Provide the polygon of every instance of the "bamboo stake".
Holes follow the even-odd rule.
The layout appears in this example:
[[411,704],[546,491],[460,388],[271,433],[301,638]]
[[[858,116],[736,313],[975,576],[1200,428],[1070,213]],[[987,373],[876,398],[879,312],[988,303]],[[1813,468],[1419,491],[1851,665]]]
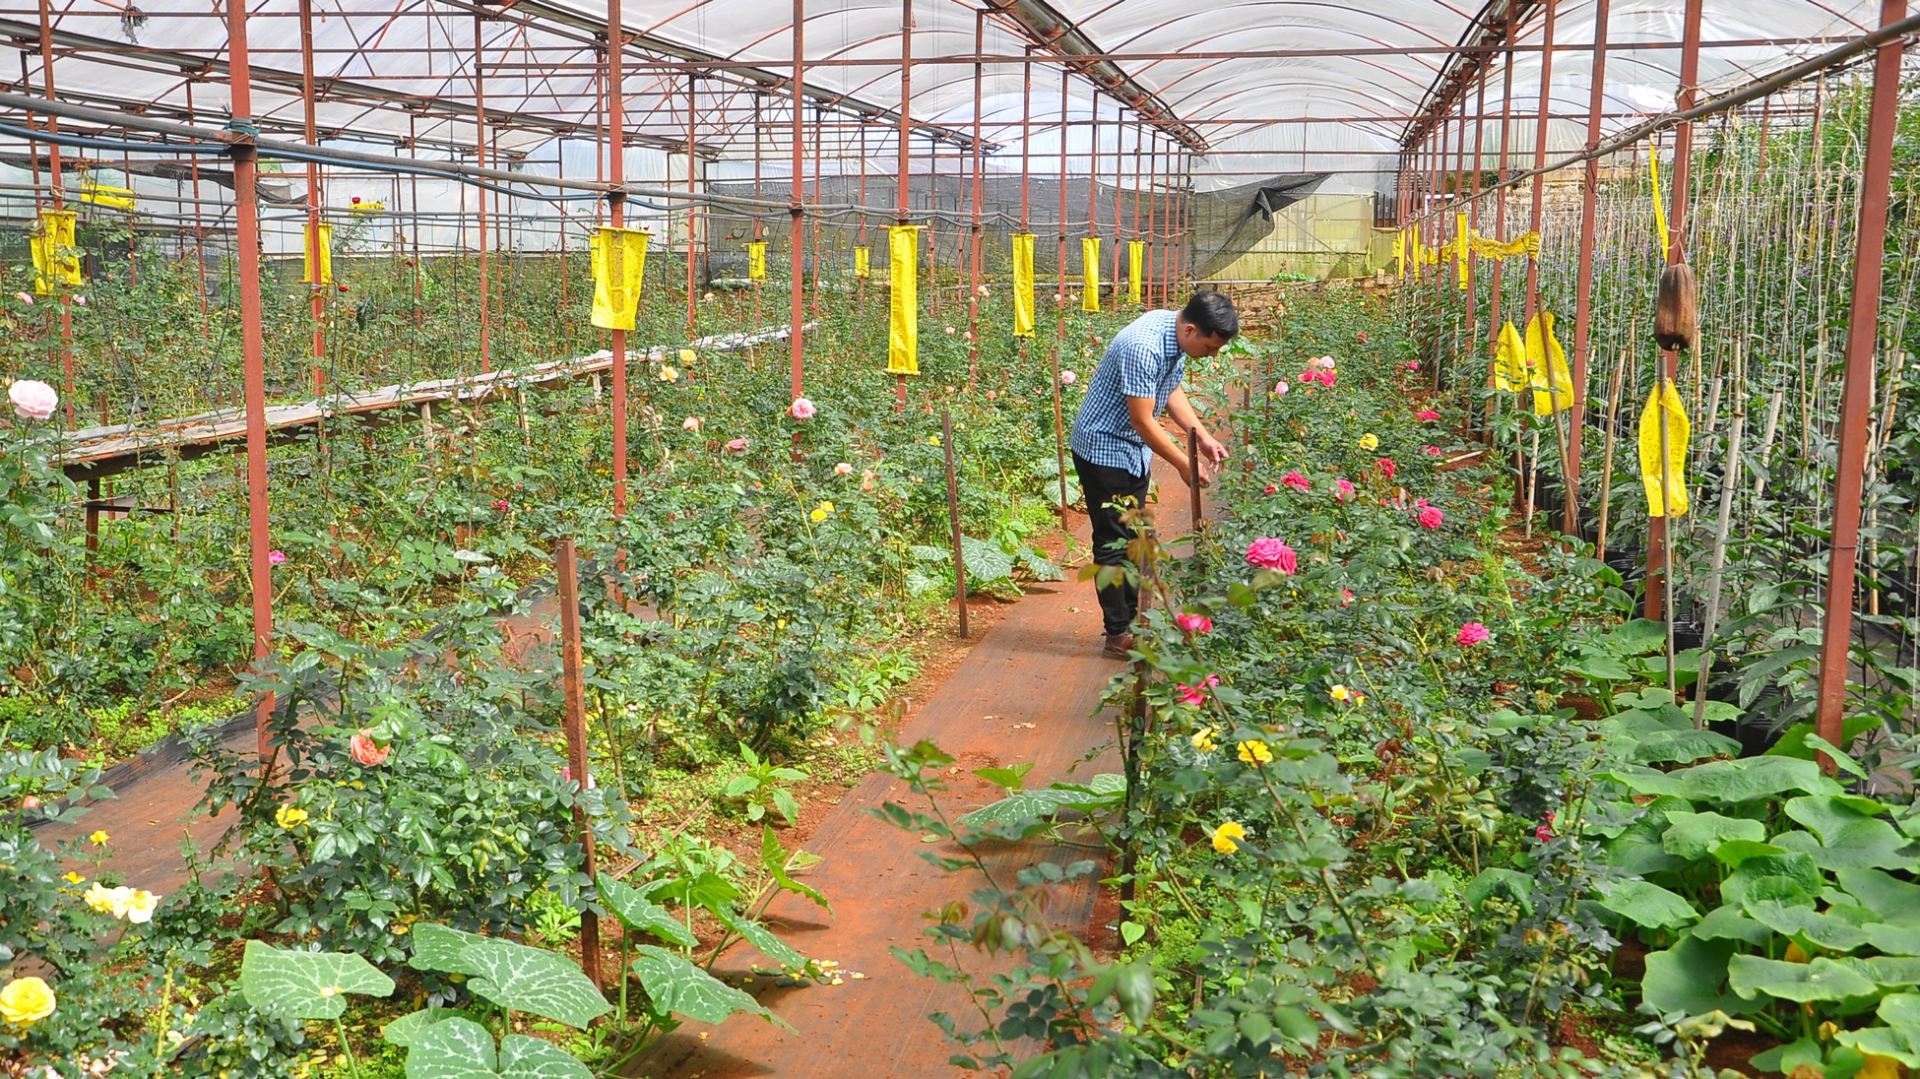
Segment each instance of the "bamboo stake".
[[1721,488],[1715,537],[1711,555],[1709,589],[1695,692],[1694,724],[1697,730],[1706,728],[1704,714],[1707,687],[1713,661],[1713,638],[1716,631],[1733,497],[1741,461],[1741,442],[1745,422],[1744,395],[1741,391],[1743,365],[1737,352],[1735,362],[1734,414],[1730,424]]
[[1770,452],[1776,436],[1784,399],[1785,388],[1777,388],[1773,394],[1760,448],[1759,461],[1760,469],[1756,477],[1754,495],[1757,500],[1762,495],[1767,481],[1767,469],[1770,459]]
[[1658,422],[1661,475],[1661,515],[1670,526],[1662,530],[1663,556],[1662,570],[1665,578],[1662,589],[1664,602],[1665,653],[1668,687],[1672,699],[1678,701],[1675,665],[1674,632],[1674,597],[1677,581],[1672,554],[1673,521],[1673,504],[1671,482],[1669,428],[1668,419],[1664,409],[1664,392],[1668,382],[1663,378],[1657,381],[1655,392],[1662,398],[1655,414]]
[[1608,417],[1603,458],[1601,495],[1596,547],[1596,558],[1604,561],[1607,542],[1613,455],[1617,436],[1616,428],[1618,408],[1626,378],[1627,353],[1623,352],[1616,362],[1609,399]]

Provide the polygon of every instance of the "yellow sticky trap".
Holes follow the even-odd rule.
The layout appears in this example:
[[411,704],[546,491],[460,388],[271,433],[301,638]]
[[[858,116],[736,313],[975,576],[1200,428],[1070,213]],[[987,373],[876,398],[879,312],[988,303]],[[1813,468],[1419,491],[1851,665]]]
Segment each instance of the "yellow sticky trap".
[[1503,392],[1519,392],[1528,385],[1526,348],[1519,333],[1512,323],[1508,322],[1503,325],[1497,341],[1494,366],[1494,376],[1496,387]]
[[350,213],[373,215],[383,213],[385,209],[383,201],[353,201],[348,208]]
[[1404,277],[1406,270],[1406,230],[1403,228],[1397,231],[1392,241],[1391,256],[1395,261],[1396,269],[1396,276]]
[[642,230],[605,226],[596,230],[591,242],[591,261],[595,285],[590,324],[599,328],[613,330],[631,330],[635,328],[636,313],[643,281],[645,260],[650,234]]
[[1526,334],[1526,350],[1535,416],[1545,416],[1572,407],[1574,399],[1574,387],[1564,352],[1553,331],[1554,315],[1541,311],[1531,321]]
[[1033,268],[1034,236],[1029,233],[1012,234],[1014,337],[1032,337],[1034,333],[1034,272]]
[[889,228],[891,303],[888,372],[897,375],[917,375],[917,259],[919,248],[919,226],[894,226]]
[[[323,223],[318,226],[318,242],[314,238],[314,226],[310,222],[303,227],[303,276],[300,283],[311,285],[330,285],[334,283],[331,267],[331,239],[332,225]],[[318,256],[318,277],[315,276],[315,261],[316,249]]]
[[1513,240],[1504,243],[1476,234],[1472,236],[1470,244],[1473,255],[1493,259],[1503,259],[1521,256],[1533,257],[1537,255],[1540,247],[1540,234],[1536,232],[1529,232]]
[[[1685,516],[1689,507],[1685,473],[1690,425],[1680,397],[1672,382],[1663,378],[1650,395],[1642,415],[1639,432],[1639,454],[1643,481],[1649,503],[1649,515],[1653,517]],[[1667,470],[1665,498],[1662,491],[1661,448],[1661,423],[1666,425]]]
[[1143,241],[1129,241],[1128,248],[1129,277],[1128,294],[1128,301],[1135,304],[1142,303],[1142,284],[1145,246]]
[[1659,257],[1661,263],[1665,262],[1671,249],[1669,230],[1664,203],[1662,199],[1658,165],[1658,155],[1657,146],[1650,147],[1649,160],[1652,183],[1652,200],[1655,219],[1660,246]]
[[44,295],[53,293],[57,283],[77,287],[82,283],[79,259],[74,253],[76,212],[42,209],[39,215],[38,225],[30,241],[31,252],[36,274],[35,292]]
[[1470,249],[1471,237],[1467,214],[1463,212],[1456,215],[1456,250],[1455,257],[1459,290],[1467,290],[1471,254]]
[[1083,254],[1083,286],[1082,311],[1097,313],[1100,309],[1100,239],[1089,237],[1082,240]]
[[127,188],[104,185],[88,181],[81,185],[82,202],[129,212],[136,210],[136,203],[133,190]]
[[762,281],[767,278],[766,263],[767,243],[763,241],[757,241],[747,244],[749,267],[749,279],[755,281]]
[[870,249],[862,246],[854,248],[854,273],[856,278],[865,279],[870,277]]

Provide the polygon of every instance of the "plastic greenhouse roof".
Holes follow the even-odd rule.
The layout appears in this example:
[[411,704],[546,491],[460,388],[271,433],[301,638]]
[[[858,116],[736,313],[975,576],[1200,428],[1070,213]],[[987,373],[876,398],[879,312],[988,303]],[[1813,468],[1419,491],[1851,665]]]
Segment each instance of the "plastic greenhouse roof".
[[[943,125],[951,137],[939,153],[952,160],[975,125],[975,26],[983,48],[979,127],[1000,168],[1019,164],[1025,54],[1039,39],[1018,16],[1036,9],[1070,23],[1084,40],[1208,144],[1193,170],[1201,187],[1226,187],[1275,172],[1391,170],[1402,136],[1458,44],[1474,36],[1477,9],[1439,0],[1232,0],[1194,9],[1145,0],[993,0],[984,21],[966,0],[913,0],[911,115],[916,125]],[[595,35],[604,32],[605,8],[579,0],[530,0],[504,8],[426,0],[313,0],[313,40],[321,99],[313,108],[321,138],[403,146],[415,139],[424,157],[475,146],[475,94],[483,92],[494,146],[506,156],[551,159],[554,138],[599,139]],[[624,4],[625,28],[636,34],[625,82],[628,133],[638,144],[683,153],[691,117],[695,148],[736,176],[758,148],[765,177],[783,176],[789,155],[792,0],[678,0]],[[137,25],[114,0],[78,0],[52,15],[59,97],[182,119],[218,127],[228,112],[225,18],[218,0],[154,0],[140,4]],[[825,115],[823,159],[854,161],[862,114],[868,162],[895,161],[893,114],[901,99],[901,3],[866,0],[805,0],[806,87]],[[1700,83],[1708,94],[1780,69],[1873,28],[1878,6],[1860,0],[1708,0],[1704,8]],[[1671,108],[1678,80],[1683,5],[1677,0],[1615,0],[1609,24],[1606,106],[1609,130]],[[303,132],[299,0],[257,0],[249,10],[254,113],[271,132],[298,137]],[[1136,145],[1111,121],[1135,115],[1078,74],[1066,81],[1069,169],[1088,169],[1089,118],[1098,117],[1105,175]],[[1591,53],[1580,47],[1552,53],[1550,147],[1561,151],[1584,145]],[[1537,8],[1521,29],[1511,75],[1511,140],[1517,154],[1531,155],[1539,94],[1543,21]],[[1062,68],[1042,47],[1032,68],[1031,146],[1036,173],[1059,170]],[[33,93],[42,93],[38,9],[0,10],[0,24]],[[1555,46],[1589,46],[1593,39],[1594,0],[1560,0],[1555,19]],[[1487,83],[1487,108],[1496,115],[1506,73],[1496,56]],[[1499,124],[1484,130],[1486,152],[1499,153]]]

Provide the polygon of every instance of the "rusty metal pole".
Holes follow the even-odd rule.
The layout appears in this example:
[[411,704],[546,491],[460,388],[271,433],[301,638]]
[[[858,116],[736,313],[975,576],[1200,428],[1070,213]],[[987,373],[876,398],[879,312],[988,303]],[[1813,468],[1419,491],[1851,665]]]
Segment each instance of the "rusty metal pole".
[[964,559],[963,540],[957,492],[957,483],[952,442],[952,424],[949,409],[942,407],[942,444],[944,455],[951,534],[955,568],[959,635],[962,640],[969,637],[968,622],[967,592]]
[[[1670,246],[1666,254],[1666,265],[1674,265],[1686,261],[1686,215],[1688,211],[1692,125],[1691,121],[1678,124],[1676,130],[1669,223]],[[1669,586],[1666,561],[1667,521],[1666,517],[1651,517],[1649,521],[1643,617],[1659,620],[1665,607],[1665,594]],[[1682,111],[1692,108],[1697,97],[1698,63],[1701,34],[1702,0],[1686,0],[1680,82],[1675,107]],[[1662,350],[1660,378],[1677,382],[1678,355],[1676,350]]]
[[[1513,9],[1510,5],[1504,42],[1507,47],[1503,54],[1503,79],[1499,161],[1496,182],[1504,184],[1508,177],[1510,158],[1512,86],[1514,53],[1512,47],[1516,29]],[[1489,349],[1496,348],[1501,328],[1501,313],[1503,260],[1495,259],[1491,272],[1490,324]],[[1495,240],[1505,243],[1507,239],[1506,220],[1507,192],[1503,190],[1496,194],[1495,221]]]
[[[1563,531],[1570,535],[1579,535],[1579,497],[1581,455],[1587,403],[1593,264],[1597,210],[1598,157],[1589,157],[1584,166],[1582,211],[1572,369],[1575,396],[1568,440],[1568,471]],[[1586,148],[1589,154],[1599,146],[1601,131],[1610,0],[1595,0],[1593,57]]]
[[[900,77],[901,82],[898,132],[898,161],[899,175],[897,205],[897,225],[904,227],[910,223],[910,171],[912,39],[914,26],[912,6],[913,0],[902,0]],[[896,378],[896,411],[904,410],[906,401],[906,376],[900,373]],[[891,253],[888,272],[893,273]]]
[[[1056,382],[1065,339],[1066,326],[1067,204],[1066,190],[1068,173],[1067,152],[1067,141],[1069,134],[1068,110],[1070,85],[1070,70],[1063,65],[1061,87],[1059,178],[1057,218],[1057,273],[1056,298],[1057,332],[1054,360]],[[1056,434],[1060,425],[1056,421]]]
[[1191,531],[1195,539],[1195,553],[1198,554],[1198,536],[1204,519],[1203,512],[1203,499],[1201,487],[1202,469],[1198,441],[1198,430],[1194,426],[1186,429],[1187,445],[1189,456],[1189,481],[1191,501]]
[[[805,0],[794,0],[792,20],[793,52],[791,154],[791,170],[790,307],[790,394],[796,399],[802,396],[803,380],[804,262],[803,204],[804,102],[804,38]],[[799,450],[799,433],[797,429],[793,436],[793,452],[797,457]]]
[[[490,283],[488,211],[488,192],[484,186],[476,186],[478,232],[479,314],[478,335],[481,372],[490,372],[489,303]],[[475,150],[478,165],[486,168],[489,163],[487,152],[488,142],[484,88],[482,36],[482,15],[474,14],[474,78],[476,139]]]
[[[1551,76],[1556,10],[1555,0],[1544,0],[1545,17],[1543,31],[1539,101],[1535,119],[1536,134],[1533,167],[1536,173],[1532,181],[1530,231],[1538,232],[1541,227],[1544,192],[1544,170],[1546,158]],[[1526,286],[1526,314],[1530,324],[1537,309],[1539,260],[1537,253],[1528,258]]]
[[695,136],[695,125],[697,110],[697,76],[690,72],[688,76],[688,108],[686,134],[686,158],[688,202],[685,215],[687,276],[686,280],[687,300],[686,334],[691,341],[697,332],[697,301],[696,253],[698,229],[698,209],[694,200],[698,167]]
[[[1872,404],[1892,155],[1899,114],[1903,41],[1896,39],[1881,45],[1876,52],[1868,135],[1861,181],[1859,220],[1843,388],[1832,536],[1818,685],[1816,725],[1820,737],[1842,750],[1847,667],[1852,628],[1867,435]],[[1881,25],[1885,27],[1906,17],[1907,0],[1881,0]],[[1821,766],[1832,775],[1835,763],[1822,753]]]
[[[318,396],[325,392],[325,377],[322,365],[325,354],[325,283],[321,278],[322,254],[320,210],[321,204],[320,173],[318,164],[309,161],[307,165],[307,242],[308,264],[313,268],[311,280],[307,282],[310,294],[312,378],[313,393]],[[306,142],[311,145],[318,145],[313,29],[311,0],[301,0],[298,6],[303,73],[303,99]]]
[[[584,669],[575,540],[563,537],[555,542],[555,559],[558,582],[563,662],[564,719],[570,777],[582,795],[589,789],[588,742],[585,726]],[[582,972],[597,986],[601,984],[599,926],[595,912],[582,911],[580,940]],[[594,836],[584,809],[576,805],[572,814],[582,846],[585,871],[590,880],[596,877]]]
[[[63,375],[62,405],[67,429],[72,429],[75,422],[74,404],[76,375],[72,341],[71,299],[65,289],[57,290],[60,307],[61,341],[60,359]],[[50,101],[56,100],[54,74],[50,0],[39,0],[40,31],[39,40],[45,96]],[[49,189],[52,206],[56,212],[64,209],[60,150],[56,143],[49,141]],[[49,134],[58,133],[58,119],[50,115],[45,119]]]
[[[621,4],[608,4],[608,57],[606,107],[608,181],[612,188],[608,201],[609,225],[616,229],[624,228],[624,43]],[[628,366],[626,330],[610,330],[613,443],[613,513],[616,520],[623,518],[628,508]]]
[[970,260],[968,302],[968,388],[973,387],[977,379],[979,347],[978,301],[980,288],[982,225],[981,208],[983,191],[981,174],[982,162],[982,102],[984,65],[978,58],[983,54],[986,8],[976,11],[973,143],[971,149],[971,199]]
[[[240,295],[244,368],[249,524],[249,557],[253,623],[253,653],[256,663],[269,654],[273,623],[268,483],[259,226],[256,199],[257,165],[252,141],[238,141],[232,149],[236,240],[235,272]],[[228,4],[230,94],[233,126],[243,134],[253,129],[246,4]],[[264,766],[269,757],[268,719],[274,706],[272,694],[262,697],[256,715],[257,747]]]
[[[209,305],[207,296],[204,247],[205,231],[201,199],[202,192],[199,165],[199,155],[192,155],[189,159],[189,164],[194,201],[196,274],[195,281],[203,316],[208,315]],[[189,77],[183,83],[187,110],[187,121],[190,125],[198,122],[193,100],[193,87],[195,80]],[[201,328],[203,336],[209,332],[210,324],[209,320],[203,322]],[[176,531],[180,522],[177,515],[173,522]],[[210,386],[208,392],[213,392]]]

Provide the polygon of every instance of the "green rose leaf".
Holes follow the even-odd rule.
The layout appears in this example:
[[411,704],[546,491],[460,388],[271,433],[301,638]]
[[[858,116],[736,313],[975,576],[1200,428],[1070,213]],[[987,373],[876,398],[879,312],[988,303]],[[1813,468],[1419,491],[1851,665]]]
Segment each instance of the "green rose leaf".
[[1803,1003],[1815,1001],[1834,1001],[1875,994],[1875,984],[1850,966],[1822,957],[1805,964],[1771,960],[1749,955],[1738,955],[1729,960],[1729,981],[1734,992],[1750,1000],[1763,993],[1771,997]]
[[675,1013],[702,1022],[717,1024],[739,1011],[755,1014],[788,1031],[793,1029],[745,992],[727,985],[685,959],[656,946],[641,945],[631,966],[659,1012]]
[[360,955],[349,953],[322,953],[277,948],[259,941],[248,941],[244,952],[240,983],[245,999],[262,1014],[288,1019],[340,1019],[346,1008],[345,995],[350,993],[382,997],[392,994],[395,983]]

